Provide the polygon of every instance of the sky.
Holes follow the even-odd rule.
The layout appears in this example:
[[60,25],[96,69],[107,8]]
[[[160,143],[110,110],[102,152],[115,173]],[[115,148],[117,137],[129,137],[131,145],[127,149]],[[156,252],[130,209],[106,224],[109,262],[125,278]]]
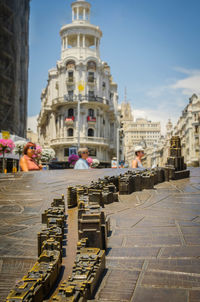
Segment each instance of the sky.
[[[99,26],[103,33],[100,46],[100,55],[102,60],[107,62],[110,67],[113,80],[118,84],[119,104],[124,100],[125,86],[127,93],[127,98],[133,109],[134,118],[143,117],[153,121],[160,121],[162,126],[162,133],[169,118],[175,123],[178,119],[193,93],[200,94],[200,20],[199,16],[200,6],[200,0],[90,0],[91,6],[91,23]],[[56,62],[60,60],[61,48],[61,42],[59,32],[62,26],[71,22],[71,0],[32,0],[30,4],[29,43],[29,78],[28,111],[29,120],[28,127],[34,129],[35,117],[39,114],[41,107],[40,94],[47,84],[48,70],[56,66]]]

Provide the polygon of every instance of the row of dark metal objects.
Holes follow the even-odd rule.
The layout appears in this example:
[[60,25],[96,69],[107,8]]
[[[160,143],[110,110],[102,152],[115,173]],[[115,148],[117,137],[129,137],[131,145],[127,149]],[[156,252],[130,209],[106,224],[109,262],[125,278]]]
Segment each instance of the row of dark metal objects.
[[105,268],[105,251],[107,248],[107,238],[111,232],[110,227],[110,220],[106,217],[103,209],[105,204],[108,204],[112,202],[118,202],[118,194],[129,194],[135,191],[152,188],[156,184],[165,180],[165,169],[155,169],[157,170],[135,171],[129,171],[124,174],[120,174],[119,176],[105,177],[95,182],[91,182],[90,186],[84,186],[68,187],[67,192],[67,198],[68,208],[78,206],[78,239],[76,259],[73,268],[72,275],[68,280],[63,282],[60,287],[58,293],[50,300],[56,302],[66,302],[71,301],[78,302],[86,301],[93,298],[94,292],[102,277],[102,274]]
[[[78,238],[76,258],[72,271],[72,275],[65,281],[61,284],[58,293],[50,300],[56,302],[67,302],[71,301],[76,302],[84,302],[93,298],[96,289],[102,277],[105,266],[105,251],[107,247],[107,238],[110,232],[110,220],[106,218],[105,214],[99,201],[102,200],[102,194],[101,190],[89,189],[89,187],[83,186],[78,186],[76,187],[68,187],[68,192],[67,197],[68,203],[68,207],[77,206],[78,208]],[[104,195],[105,201],[106,199]]]
[[[128,170],[126,173],[111,177],[107,176],[101,179],[96,182],[91,182],[91,185],[87,187],[81,187],[85,195],[84,200],[88,200],[90,202],[94,202],[99,203],[100,206],[104,207],[104,204],[108,204],[112,202],[118,201],[118,196],[117,191],[121,195],[126,194],[126,195],[136,191],[140,191],[144,189],[153,189],[156,184],[173,179],[179,179],[189,177],[189,170],[179,171],[179,175],[174,174],[175,170],[173,166],[169,165],[165,167],[158,167],[154,169],[138,170]],[[75,187],[68,187],[68,195],[67,197],[68,207],[72,207],[77,205],[77,193],[80,189],[80,185]]]
[[57,279],[59,275],[62,263],[62,245],[64,232],[65,220],[65,206],[64,195],[62,198],[53,200],[51,207],[42,214],[42,223],[46,223],[46,228],[38,234],[38,258],[36,262],[32,268],[17,284],[10,292],[5,302],[42,302],[49,293]]

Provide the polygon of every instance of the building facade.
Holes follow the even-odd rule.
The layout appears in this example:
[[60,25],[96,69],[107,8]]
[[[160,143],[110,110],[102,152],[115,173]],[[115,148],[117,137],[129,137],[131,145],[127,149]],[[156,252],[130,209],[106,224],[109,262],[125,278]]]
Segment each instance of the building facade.
[[134,121],[130,104],[126,102],[123,102],[121,106],[121,123],[123,124],[124,134],[124,153],[125,161],[129,163],[129,166],[131,166],[132,161],[135,156],[135,154],[134,149],[136,145],[142,145],[144,149],[151,147],[152,147],[159,142],[161,135],[161,129],[160,122],[153,122],[149,120],[141,118],[136,119],[136,121]]
[[145,160],[148,167],[155,163],[159,166],[164,166],[167,162],[167,158],[169,155],[170,140],[172,136],[179,136],[181,140],[181,151],[184,158],[185,163],[189,166],[200,166],[200,96],[193,94],[189,100],[189,102],[182,112],[174,128],[170,120],[168,122],[166,126],[166,133],[165,140],[161,139],[158,144],[153,147],[155,148],[148,148],[146,151],[146,155]]
[[28,73],[29,51],[28,38],[29,34],[29,0],[0,0],[0,10],[1,14],[0,23],[0,85],[0,130],[6,130],[13,134],[23,137],[26,137],[27,108]]
[[116,153],[116,139],[117,127],[119,127],[119,120],[117,84],[113,82],[109,65],[101,60],[100,55],[100,42],[102,35],[100,28],[90,23],[90,3],[83,0],[72,2],[72,23],[66,25],[61,28],[60,33],[62,43],[61,52],[61,58],[57,63],[56,68],[49,70],[47,87],[42,91],[41,98],[41,109],[38,120],[38,135],[40,144],[46,148],[50,147],[54,149],[58,160],[67,160],[69,153],[69,147],[88,146],[91,156],[96,157],[103,163],[110,164],[112,158]]
[[195,94],[193,94],[189,100],[189,102],[182,112],[182,114],[178,120],[178,121],[173,131],[173,135],[177,135],[181,138],[182,154],[187,164],[187,165],[198,166],[200,165],[200,97]]

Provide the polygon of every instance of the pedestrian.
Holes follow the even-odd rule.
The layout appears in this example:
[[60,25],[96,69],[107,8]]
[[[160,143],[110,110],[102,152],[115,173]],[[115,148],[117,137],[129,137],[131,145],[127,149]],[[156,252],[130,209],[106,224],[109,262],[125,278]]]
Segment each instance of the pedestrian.
[[90,168],[88,163],[87,160],[89,152],[88,153],[88,148],[79,148],[78,153],[79,159],[76,163],[74,167],[74,169],[88,169]]
[[21,170],[25,172],[32,171],[37,171],[42,170],[42,165],[37,164],[37,163],[34,159],[34,157],[36,149],[36,144],[32,143],[33,142],[28,142],[24,147],[23,154],[25,154],[21,157],[20,162],[20,166]]
[[132,161],[132,168],[144,169],[143,165],[142,164],[141,160],[144,155],[144,150],[142,146],[139,145],[135,147],[135,154],[136,158]]

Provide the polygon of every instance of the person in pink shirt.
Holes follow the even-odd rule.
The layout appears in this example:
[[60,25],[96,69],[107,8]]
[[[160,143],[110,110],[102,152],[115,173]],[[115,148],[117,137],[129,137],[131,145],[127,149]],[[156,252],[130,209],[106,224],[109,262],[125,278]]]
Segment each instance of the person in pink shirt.
[[38,171],[42,169],[42,165],[37,164],[37,163],[34,159],[34,158],[36,147],[35,143],[29,142],[25,145],[23,152],[24,154],[20,160],[20,166],[21,170],[25,172],[32,171]]

